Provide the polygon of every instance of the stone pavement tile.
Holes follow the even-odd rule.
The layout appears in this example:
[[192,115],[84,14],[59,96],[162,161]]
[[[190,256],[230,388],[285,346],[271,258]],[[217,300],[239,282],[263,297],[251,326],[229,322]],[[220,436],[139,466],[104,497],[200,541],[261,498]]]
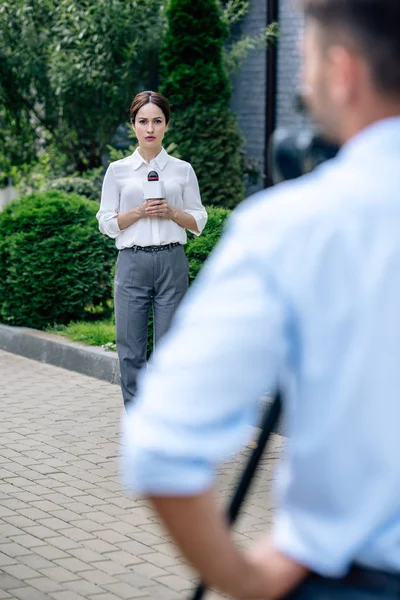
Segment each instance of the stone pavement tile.
[[147,587],[153,584],[154,582],[148,578],[133,572],[131,572],[118,576],[117,579],[121,582],[127,583],[133,587],[140,589]]
[[29,585],[34,588],[41,592],[48,593],[62,590],[63,586],[52,579],[44,576],[39,577],[35,578],[29,580]]
[[161,528],[158,535],[154,535],[140,530],[141,529],[131,532],[126,532],[127,536],[133,540],[151,549],[153,546],[160,543],[160,539],[166,540],[166,536],[164,537]]
[[21,530],[19,528],[12,525],[0,519],[0,535],[6,538],[11,538],[20,534],[21,534]]
[[136,555],[132,553],[123,551],[117,551],[106,553],[103,555],[107,558],[124,566],[134,565],[142,561],[142,559]]
[[73,557],[68,557],[53,561],[58,565],[74,573],[78,574],[82,571],[89,570],[89,565],[85,562]]
[[23,581],[36,577],[40,576],[40,573],[33,569],[27,566],[19,564],[13,565],[4,565],[1,567],[1,571]]
[[[100,570],[109,575],[118,576],[123,574],[130,573],[130,566],[125,566],[118,562],[111,560],[106,559],[99,562],[95,562],[91,563],[92,568]],[[141,559],[135,559],[139,561]]]
[[118,523],[119,525],[119,520],[116,518],[100,510],[96,510],[98,511],[87,513],[86,516],[87,518],[98,523],[102,525],[108,525],[114,523]]
[[20,600],[51,600],[51,597],[44,593],[37,590],[33,589],[29,586],[30,587],[22,587],[13,589],[12,592],[14,598]]
[[91,549],[101,554],[110,553],[108,552],[118,551],[117,547],[105,541],[94,538],[94,539],[89,540],[84,542],[84,546],[87,548]]
[[68,524],[69,525],[82,530],[89,533],[95,533],[101,538],[103,532],[108,529],[104,526],[98,523],[85,518],[76,518]]
[[154,565],[150,563],[143,562],[132,567],[132,571],[138,574],[150,579],[162,576],[163,575],[168,575],[168,571],[158,566]]
[[128,539],[127,537],[127,541],[119,542],[115,544],[122,550],[129,553],[141,556],[141,555],[153,552],[152,548],[133,539]]
[[0,569],[0,590],[8,591],[21,586],[21,582],[19,579],[5,573]]
[[14,514],[16,515],[9,517],[3,517],[3,519],[2,520],[10,524],[19,529],[24,529],[27,527],[33,527],[37,524],[33,520],[21,515],[17,513]]
[[51,567],[47,567],[43,569],[40,569],[41,573],[45,576],[59,583],[63,583],[76,580],[80,578],[77,574],[71,572],[59,566],[53,566]]
[[81,579],[79,580],[73,581],[65,583],[64,586],[73,591],[80,594],[86,598],[91,595],[97,594],[101,594],[105,592],[104,588],[85,580]]
[[150,564],[154,564],[163,568],[167,568],[172,566],[181,564],[181,561],[179,559],[168,556],[168,555],[156,552],[151,552],[153,553],[146,554],[145,558]]
[[[43,519],[39,519],[38,522],[41,525],[50,529],[56,532],[63,530],[61,529],[66,529],[70,527],[70,524],[63,520],[59,519],[56,517],[52,517],[48,517]],[[55,512],[59,512],[58,510]]]
[[81,574],[82,578],[88,581],[98,585],[104,587],[104,585],[118,583],[118,579],[98,569],[94,569],[92,570],[86,571]]
[[51,545],[51,540],[49,540],[49,544],[44,546],[34,548],[34,552],[40,556],[53,562],[60,559],[65,559],[69,558],[69,554]]
[[[105,561],[105,558],[99,553],[89,548],[80,546],[78,547],[70,548],[68,551],[70,555],[84,562],[89,564],[102,561]],[[54,544],[54,539],[52,539],[52,543]],[[60,539],[65,539],[64,537]]]
[[64,535],[74,541],[79,542],[94,540],[96,540],[96,536],[77,527],[71,527],[62,530]]
[[31,554],[30,550],[18,544],[13,542],[1,544],[0,548],[2,553],[10,557],[15,558]]
[[4,566],[15,564],[18,564],[17,560],[14,558],[0,552],[0,570],[4,564]]
[[175,575],[164,575],[166,576],[156,577],[155,580],[172,589],[176,591],[185,591],[193,588],[193,583],[182,577]]
[[177,575],[191,582],[197,582],[198,576],[194,570],[185,564],[179,564],[177,565],[173,565],[166,568],[166,570],[172,574]]
[[85,600],[85,597],[79,594],[72,590],[65,590],[63,591],[50,593],[51,597],[55,600]]
[[116,596],[108,591],[99,594],[91,595],[87,596],[87,600],[121,600],[121,597]]
[[105,585],[104,587],[110,592],[120,598],[124,600],[128,600],[139,597],[143,595],[140,589],[137,588],[126,583],[119,582],[115,584]]
[[28,566],[32,567],[33,569],[40,570],[44,568],[48,568],[54,566],[54,563],[36,554],[32,554],[24,556],[18,558],[19,562]]

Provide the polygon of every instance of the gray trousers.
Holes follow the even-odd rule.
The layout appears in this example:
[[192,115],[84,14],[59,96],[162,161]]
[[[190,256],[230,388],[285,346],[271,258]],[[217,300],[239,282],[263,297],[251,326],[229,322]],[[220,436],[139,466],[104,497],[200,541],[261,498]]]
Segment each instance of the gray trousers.
[[139,250],[125,249],[119,252],[116,269],[114,294],[116,325],[116,340],[120,366],[122,396],[125,406],[132,401],[136,394],[138,373],[146,363],[146,357],[150,308],[153,307],[154,323],[154,345],[166,333],[176,310],[188,288],[188,262],[182,245],[157,252],[147,252]]

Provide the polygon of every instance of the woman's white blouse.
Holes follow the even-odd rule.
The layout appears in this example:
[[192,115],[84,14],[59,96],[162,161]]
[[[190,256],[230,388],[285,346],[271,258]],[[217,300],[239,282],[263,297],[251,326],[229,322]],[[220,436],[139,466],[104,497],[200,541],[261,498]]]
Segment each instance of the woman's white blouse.
[[150,171],[157,171],[160,180],[164,183],[166,194],[166,200],[170,206],[192,215],[196,221],[199,232],[192,232],[198,235],[202,232],[207,221],[207,213],[202,203],[197,178],[192,166],[188,163],[168,155],[164,148],[155,159],[147,163],[137,150],[130,156],[110,164],[104,178],[100,208],[97,214],[100,231],[112,238],[116,238],[116,245],[119,250],[136,245],[142,246],[161,245],[177,242],[185,244],[187,240],[185,229],[171,220],[159,218],[143,218],[123,230],[118,227],[117,215],[139,206],[144,202],[143,185]]

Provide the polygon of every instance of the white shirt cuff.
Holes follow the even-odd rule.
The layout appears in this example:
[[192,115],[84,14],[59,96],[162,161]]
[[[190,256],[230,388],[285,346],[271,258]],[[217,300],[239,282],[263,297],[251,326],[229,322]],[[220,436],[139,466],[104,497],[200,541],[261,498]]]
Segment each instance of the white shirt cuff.
[[117,217],[119,216],[115,214],[114,215],[108,216],[104,215],[100,220],[99,225],[100,231],[105,234],[112,238],[115,238],[119,236],[122,230],[119,228]]

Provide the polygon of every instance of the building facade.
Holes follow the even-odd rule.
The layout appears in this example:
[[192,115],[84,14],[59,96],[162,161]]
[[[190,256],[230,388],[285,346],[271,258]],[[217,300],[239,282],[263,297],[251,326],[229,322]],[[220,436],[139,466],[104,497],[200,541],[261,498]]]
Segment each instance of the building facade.
[[[307,118],[296,111],[295,104],[296,94],[299,88],[300,67],[299,42],[303,26],[302,15],[295,6],[295,0],[250,0],[249,11],[240,24],[237,34],[257,35],[265,28],[271,16],[271,1],[274,5],[275,13],[280,31],[275,53],[264,49],[253,53],[243,65],[240,72],[233,76],[233,87],[232,108],[237,115],[239,124],[245,138],[247,154],[251,161],[256,164],[264,176],[250,191],[262,188],[268,183],[268,141],[274,127],[288,127],[307,123]],[[275,71],[271,78],[271,70]],[[275,106],[268,106],[269,102]],[[273,115],[269,114],[272,109]]]

